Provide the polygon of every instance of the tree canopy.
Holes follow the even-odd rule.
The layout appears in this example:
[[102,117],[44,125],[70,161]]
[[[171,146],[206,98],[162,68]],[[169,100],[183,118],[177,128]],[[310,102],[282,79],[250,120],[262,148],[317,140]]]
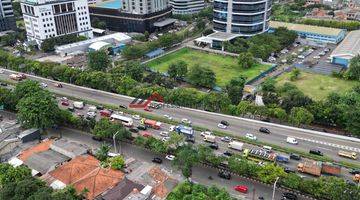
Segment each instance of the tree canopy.
[[97,71],[105,71],[109,66],[111,62],[111,61],[108,54],[109,53],[104,50],[101,50],[97,51],[93,51],[88,53],[88,65],[90,69]]

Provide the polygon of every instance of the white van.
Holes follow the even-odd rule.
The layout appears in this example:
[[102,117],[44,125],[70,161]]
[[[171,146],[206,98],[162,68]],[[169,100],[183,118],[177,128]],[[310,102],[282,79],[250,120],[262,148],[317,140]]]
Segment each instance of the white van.
[[268,146],[263,146],[262,148],[267,151],[270,152],[272,151],[272,147]]
[[79,109],[83,109],[84,107],[84,103],[82,102],[77,101],[73,102],[73,104],[74,108]]
[[90,106],[88,109],[88,112],[96,112],[97,110],[98,109],[94,106]]
[[287,137],[286,142],[292,144],[298,144],[298,142],[295,138],[291,137]]

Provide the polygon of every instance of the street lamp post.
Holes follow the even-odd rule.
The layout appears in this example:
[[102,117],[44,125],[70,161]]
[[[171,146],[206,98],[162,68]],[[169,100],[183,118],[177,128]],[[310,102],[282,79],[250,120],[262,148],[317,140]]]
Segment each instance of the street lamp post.
[[272,200],[274,200],[275,196],[276,185],[278,180],[279,180],[279,177],[277,177],[274,183],[273,188]]
[[116,135],[121,131],[117,131],[113,136],[113,144],[114,142],[115,153],[117,153],[116,139],[115,141]]

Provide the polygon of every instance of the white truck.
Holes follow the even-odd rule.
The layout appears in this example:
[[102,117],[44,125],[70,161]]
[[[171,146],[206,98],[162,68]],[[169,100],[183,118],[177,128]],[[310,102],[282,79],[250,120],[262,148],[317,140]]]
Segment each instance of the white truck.
[[205,135],[204,140],[206,142],[215,143],[216,136],[212,135]]
[[77,109],[83,109],[84,107],[84,103],[79,101],[74,101],[73,103],[73,107]]
[[228,148],[231,148],[239,151],[243,151],[242,150],[244,143],[236,141],[232,141],[228,144]]

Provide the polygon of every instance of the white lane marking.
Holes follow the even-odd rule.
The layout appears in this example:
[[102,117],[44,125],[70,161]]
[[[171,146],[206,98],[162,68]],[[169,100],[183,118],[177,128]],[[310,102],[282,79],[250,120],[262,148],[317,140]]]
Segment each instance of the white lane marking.
[[[360,148],[358,148],[347,146],[331,143],[324,142],[322,141],[318,141],[311,139],[299,137],[294,136],[290,136],[296,138],[300,140],[306,141],[314,143],[321,144],[328,146],[336,147],[337,148],[349,150],[351,151],[358,152],[360,153]],[[325,149],[327,148],[320,147],[319,148]],[[326,149],[329,150],[331,149]]]

